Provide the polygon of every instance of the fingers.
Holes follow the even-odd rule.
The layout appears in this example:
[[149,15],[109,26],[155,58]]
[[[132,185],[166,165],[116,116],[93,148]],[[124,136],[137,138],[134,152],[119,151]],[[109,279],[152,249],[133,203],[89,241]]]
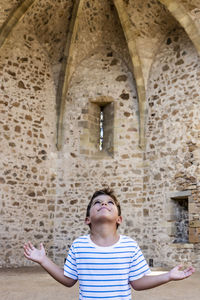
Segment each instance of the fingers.
[[24,247],[24,255],[26,258],[30,258],[32,250],[34,250],[34,246],[32,245],[30,241],[27,243],[25,243],[23,249]]
[[30,249],[33,250],[34,250],[34,247],[30,241],[28,243]]
[[27,258],[31,257],[30,256],[30,251],[28,246],[27,245],[26,243],[24,246],[24,256]]
[[187,277],[188,277],[192,275],[195,271],[195,269],[191,266],[187,268],[183,271],[186,278]]
[[178,270],[182,269],[183,267],[183,265],[181,264],[177,266]]
[[192,266],[186,267],[188,268],[183,269],[183,265],[180,265],[174,268],[177,268],[178,271],[183,271],[185,273],[194,273],[195,271],[195,270]]
[[30,242],[24,244],[24,249],[27,251],[33,250],[33,246],[32,245]]
[[179,265],[174,268],[178,271],[181,271],[183,267],[183,265],[179,264],[181,265]]

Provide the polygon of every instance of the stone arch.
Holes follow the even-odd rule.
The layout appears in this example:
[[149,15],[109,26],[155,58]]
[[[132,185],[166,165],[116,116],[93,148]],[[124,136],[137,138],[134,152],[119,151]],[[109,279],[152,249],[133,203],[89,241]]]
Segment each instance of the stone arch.
[[199,54],[200,54],[200,33],[195,23],[184,7],[179,1],[175,0],[159,0],[171,13],[178,22],[179,22],[186,32],[196,48]]
[[[72,26],[71,25],[70,36],[66,45],[65,57],[66,59],[63,65],[61,76],[62,78],[60,87],[57,94],[57,110],[58,114],[57,123],[57,149],[60,150],[62,146],[63,126],[63,115],[65,108],[65,100],[72,74],[75,71],[73,67],[74,59],[73,52],[76,46],[76,41],[78,30],[80,16],[82,12],[82,8],[84,4],[84,0],[77,0],[74,10],[74,22]],[[134,64],[134,68],[137,80],[136,81],[139,88],[138,94],[140,99],[146,98],[142,96],[144,93],[143,85],[144,85],[142,72],[141,69],[141,65],[139,57],[137,53],[137,49],[131,46],[129,50],[131,60],[133,56]],[[141,106],[139,110],[141,112],[141,116],[143,111],[143,104],[140,100],[139,105]],[[128,43],[128,48],[133,42],[131,39],[129,45]],[[123,22],[124,21],[120,20],[122,27],[123,29]],[[131,32],[127,31],[127,35],[131,35]],[[129,37],[126,37],[126,40],[129,39]],[[117,7],[116,8],[118,11]]]
[[[123,132],[127,127],[127,131],[131,132],[131,138],[134,139],[134,145],[138,144],[138,117],[137,113],[138,109],[136,86],[131,73],[128,67],[121,57],[115,53],[112,49],[107,47],[103,48],[98,47],[87,56],[79,65],[71,78],[67,96],[65,99],[65,107],[68,107],[63,112],[63,143],[62,152],[67,153],[72,152],[90,157],[99,156],[95,148],[97,148],[94,143],[95,138],[93,138],[92,145],[89,140],[96,135],[91,133],[91,122],[98,110],[98,106],[110,106],[110,113],[115,115],[112,125],[114,129],[113,138],[113,147],[112,154],[118,153],[119,142],[118,139],[120,129],[123,122]],[[74,143],[68,138],[69,132],[72,128],[77,130],[77,136],[80,136],[80,152],[79,149],[79,141],[77,138]],[[131,104],[132,109],[132,113],[128,113],[127,109]],[[110,54],[112,50],[113,56],[107,56],[108,52]],[[92,71],[88,72],[88,64]]]
[[20,20],[25,14],[28,9],[32,6],[35,1],[36,0],[24,0],[20,6],[14,11],[3,25],[0,30],[0,48],[2,47],[6,40],[8,36],[9,35]]
[[[147,112],[146,95],[146,91],[145,82],[142,69],[142,65],[140,57],[138,53],[139,52],[137,48],[136,41],[133,37],[131,26],[123,1],[119,0],[113,0],[114,3],[118,12],[119,18],[121,22],[127,42],[128,48],[131,56],[135,78],[136,80],[138,96],[139,107],[140,137],[140,145],[144,150],[145,144],[145,123]],[[200,52],[200,34],[198,29],[195,23],[187,12],[183,5],[177,1],[169,0],[171,1],[165,0],[159,0],[170,12],[173,16],[181,25],[184,29],[195,46],[199,54]]]
[[[64,104],[63,97],[64,99],[68,88],[68,84],[70,80],[71,74],[71,67],[73,60],[73,53],[77,31],[79,15],[82,5],[84,1],[82,0],[76,0],[74,4],[72,16],[68,35],[64,53],[64,57],[60,74],[59,79],[59,85],[57,91],[56,104],[57,102],[57,148],[59,149],[61,145],[62,125],[62,121],[63,117],[62,113]],[[7,38],[12,31],[19,22],[24,16],[27,10],[33,5],[36,0],[25,0],[10,16],[6,22],[3,25],[0,30],[0,48],[3,46]]]

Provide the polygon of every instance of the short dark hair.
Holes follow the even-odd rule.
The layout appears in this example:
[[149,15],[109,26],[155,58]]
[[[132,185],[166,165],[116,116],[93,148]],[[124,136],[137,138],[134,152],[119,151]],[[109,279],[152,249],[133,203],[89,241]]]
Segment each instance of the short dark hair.
[[97,197],[98,196],[103,195],[107,195],[113,199],[117,207],[118,211],[118,215],[121,216],[121,209],[120,204],[115,195],[114,196],[114,191],[109,188],[106,188],[99,190],[95,192],[92,196],[90,201],[87,207],[86,213],[86,217],[89,217],[90,215],[90,210],[92,205],[93,199]]

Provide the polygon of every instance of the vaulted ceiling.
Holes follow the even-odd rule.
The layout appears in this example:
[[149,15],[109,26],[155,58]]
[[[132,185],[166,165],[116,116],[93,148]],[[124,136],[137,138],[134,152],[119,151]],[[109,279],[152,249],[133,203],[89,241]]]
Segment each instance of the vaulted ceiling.
[[[55,83],[57,87],[57,124],[58,136],[57,147],[61,148],[61,143],[63,115],[66,95],[71,77],[79,63],[91,53],[91,51],[97,49],[110,41],[115,45],[116,51],[121,51],[121,55],[127,63],[132,69],[136,83],[138,96],[140,120],[140,145],[144,146],[144,138],[146,106],[146,95],[149,73],[154,57],[166,35],[176,27],[181,26],[186,32],[199,53],[200,53],[200,25],[199,21],[200,11],[200,0],[94,0],[0,0],[0,7],[1,11],[0,20],[0,49],[1,49],[17,26],[22,22],[28,27],[30,32],[33,32],[44,49],[55,74],[59,73],[59,76],[55,77]],[[129,52],[129,58],[125,53],[118,45],[123,39]]]

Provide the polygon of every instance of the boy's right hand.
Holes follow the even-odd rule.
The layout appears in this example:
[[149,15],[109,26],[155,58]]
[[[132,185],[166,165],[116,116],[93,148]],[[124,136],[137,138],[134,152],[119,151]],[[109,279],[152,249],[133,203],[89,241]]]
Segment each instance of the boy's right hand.
[[42,243],[40,245],[40,249],[35,248],[30,242],[24,244],[24,256],[29,260],[33,261],[37,263],[42,264],[42,263],[46,256],[45,250]]

